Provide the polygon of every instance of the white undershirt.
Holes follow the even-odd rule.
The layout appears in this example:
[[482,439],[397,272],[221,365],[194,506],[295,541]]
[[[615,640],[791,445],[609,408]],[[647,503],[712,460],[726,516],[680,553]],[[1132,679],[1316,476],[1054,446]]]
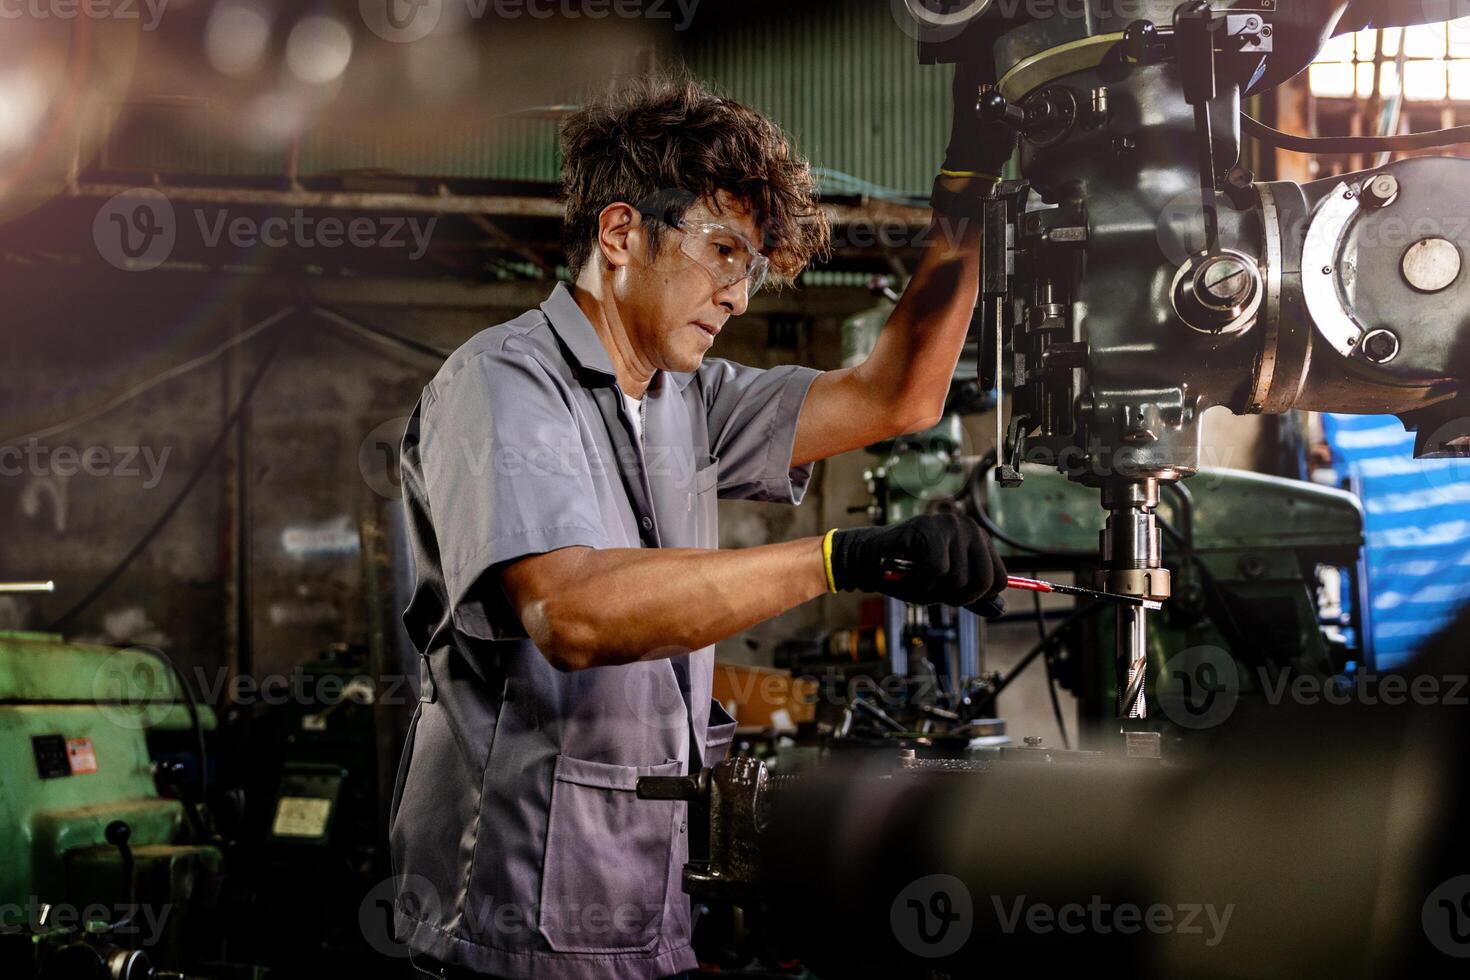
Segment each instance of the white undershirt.
[[639,442],[643,441],[644,423],[644,399],[635,399],[620,390],[628,413],[633,422],[633,426]]

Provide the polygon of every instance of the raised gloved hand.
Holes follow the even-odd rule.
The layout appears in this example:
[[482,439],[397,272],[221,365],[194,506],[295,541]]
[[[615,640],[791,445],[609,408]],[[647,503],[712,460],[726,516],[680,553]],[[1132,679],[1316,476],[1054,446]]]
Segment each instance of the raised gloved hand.
[[989,191],[1014,153],[1018,142],[1017,132],[1007,124],[980,119],[977,109],[982,84],[995,81],[994,59],[982,56],[978,59],[956,64],[954,77],[951,133],[943,167],[936,181],[931,203],[936,211],[959,216],[977,216],[980,199]]
[[880,593],[911,603],[968,607],[983,616],[997,615],[1003,608],[998,595],[1006,586],[1007,572],[988,535],[971,517],[953,513],[920,516],[891,526],[830,531],[824,542],[829,587],[834,591],[860,591]]

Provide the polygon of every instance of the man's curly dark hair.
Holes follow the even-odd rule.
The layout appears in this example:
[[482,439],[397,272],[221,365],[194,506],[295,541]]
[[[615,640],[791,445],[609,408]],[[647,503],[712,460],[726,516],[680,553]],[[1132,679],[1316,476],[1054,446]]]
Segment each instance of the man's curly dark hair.
[[[827,253],[831,230],[817,203],[817,187],[808,162],[795,152],[781,128],[752,108],[718,96],[687,75],[662,75],[620,83],[567,118],[561,133],[563,191],[567,200],[563,242],[574,279],[594,253],[600,213],[618,201],[645,208],[645,202],[660,201],[659,212],[677,221],[698,198],[714,202],[718,191],[725,191],[751,208],[763,236],[762,251],[770,257],[772,281],[789,284],[814,259]],[[656,254],[663,229],[658,222],[649,222],[649,237]]]

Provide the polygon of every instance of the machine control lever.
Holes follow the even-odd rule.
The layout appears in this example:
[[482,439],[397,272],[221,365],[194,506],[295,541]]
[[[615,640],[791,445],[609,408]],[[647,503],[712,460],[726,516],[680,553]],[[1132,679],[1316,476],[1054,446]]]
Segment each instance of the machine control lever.
[[695,775],[679,776],[642,776],[636,782],[636,798],[644,800],[665,800],[693,802],[704,802],[708,799],[710,770],[706,769]]
[[1210,104],[1218,95],[1214,36],[1216,20],[1207,0],[1191,0],[1176,9],[1174,19],[1184,98],[1194,111],[1198,149],[1199,180],[1205,235],[1205,252],[1212,257],[1219,251],[1218,215],[1215,204],[1216,170]]
[[52,580],[42,581],[0,582],[0,594],[51,593],[55,592],[55,585]]
[[137,883],[134,871],[135,863],[134,855],[130,846],[131,826],[123,820],[113,820],[106,827],[104,831],[105,840],[119,851],[122,873],[127,889],[128,908],[123,917],[106,927],[110,930],[120,929],[132,923],[137,905]]
[[1012,103],[998,90],[992,88],[981,95],[978,105],[982,117],[990,122],[1003,123],[1023,134],[1032,135],[1063,131],[1075,122],[1077,115],[1076,100],[1061,88],[1055,86],[1027,99],[1023,104]]

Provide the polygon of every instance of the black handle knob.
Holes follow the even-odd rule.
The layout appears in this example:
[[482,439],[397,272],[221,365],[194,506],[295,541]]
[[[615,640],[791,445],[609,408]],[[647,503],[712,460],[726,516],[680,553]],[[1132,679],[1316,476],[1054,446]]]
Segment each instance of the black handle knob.
[[107,825],[104,832],[104,836],[108,843],[120,848],[127,846],[131,835],[131,827],[123,820],[114,820]]
[[1164,44],[1162,35],[1158,27],[1152,22],[1144,20],[1131,22],[1124,32],[1122,43],[1123,56],[1126,61],[1137,64],[1149,63],[1157,60],[1163,53]]
[[1008,101],[999,91],[993,89],[980,96],[979,106],[982,117],[991,122],[1002,122],[1018,130],[1023,130],[1027,122],[1027,115],[1024,109]]

